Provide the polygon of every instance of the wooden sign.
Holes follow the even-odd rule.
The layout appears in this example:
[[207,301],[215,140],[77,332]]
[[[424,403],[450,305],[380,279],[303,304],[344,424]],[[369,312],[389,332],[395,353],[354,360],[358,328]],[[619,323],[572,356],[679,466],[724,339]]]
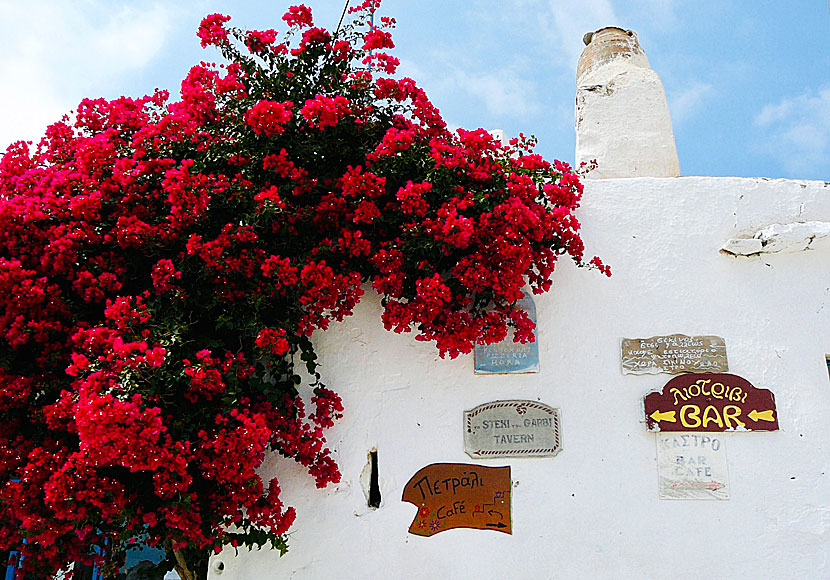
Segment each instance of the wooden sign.
[[657,336],[645,339],[621,339],[621,362],[623,374],[651,374],[664,373],[675,374],[691,372],[728,372],[725,340],[717,336],[689,336],[680,334],[665,336]]
[[[500,342],[488,345],[476,345],[474,352],[476,374],[522,374],[539,372],[539,365],[538,342],[525,343],[513,342],[514,333],[509,331],[507,337]],[[516,308],[525,311],[535,324],[537,320],[535,304],[530,294],[524,291],[524,296],[516,302]],[[534,337],[538,339],[538,334],[534,328]]]
[[670,380],[660,392],[649,393],[644,399],[645,420],[650,431],[682,431],[711,432],[734,431],[776,431],[779,427],[773,393],[769,390],[756,388],[744,378],[731,374],[683,374]]
[[422,536],[431,536],[443,531],[456,528],[469,528],[512,533],[511,506],[511,482],[510,467],[485,467],[473,464],[437,463],[421,468],[405,485],[402,500],[418,506],[418,511],[409,529],[410,533]]
[[724,437],[709,433],[660,433],[657,438],[658,489],[660,499],[681,500],[687,499],[720,500],[729,500],[729,481]]
[[473,458],[525,457],[553,457],[562,449],[561,442],[559,410],[543,403],[524,400],[508,400],[486,403],[464,412],[464,436],[465,452]]

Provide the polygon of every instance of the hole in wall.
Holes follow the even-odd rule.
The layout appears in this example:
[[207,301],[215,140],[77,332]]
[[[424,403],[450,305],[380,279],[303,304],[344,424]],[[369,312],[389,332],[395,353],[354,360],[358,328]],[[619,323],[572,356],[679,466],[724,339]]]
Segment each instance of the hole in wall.
[[216,560],[212,562],[211,567],[215,575],[220,575],[224,572],[225,566],[224,562],[221,560]]
[[379,477],[378,458],[377,447],[372,447],[367,454],[367,461],[361,472],[359,479],[362,490],[368,507],[373,510],[379,508],[382,501],[379,484]]
[[377,450],[375,448],[369,452],[368,460],[369,458],[370,474],[369,483],[368,506],[371,508],[376,509],[380,507],[381,501],[381,495],[378,480],[378,457]]

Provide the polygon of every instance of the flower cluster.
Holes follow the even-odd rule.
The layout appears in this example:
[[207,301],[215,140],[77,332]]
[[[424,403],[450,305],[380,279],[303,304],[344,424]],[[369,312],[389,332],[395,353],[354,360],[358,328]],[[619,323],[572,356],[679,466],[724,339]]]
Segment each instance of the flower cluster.
[[249,127],[257,134],[263,133],[269,137],[281,134],[285,129],[284,126],[291,118],[291,110],[293,103],[289,101],[284,102],[260,101],[249,110],[245,116],[245,120]]
[[198,30],[197,35],[200,39],[203,48],[212,44],[221,44],[228,41],[228,33],[223,24],[230,20],[230,17],[222,14],[213,14],[204,18],[201,23]]
[[289,352],[290,348],[290,344],[286,338],[286,332],[282,329],[275,330],[271,329],[262,329],[257,335],[255,342],[256,346],[276,356],[282,356]]
[[279,452],[303,465],[320,488],[341,478],[324,433],[344,413],[341,398],[323,384],[313,343],[314,333],[351,314],[369,284],[383,297],[382,322],[388,329],[435,342],[441,355],[453,357],[504,338],[511,328],[517,341],[532,340],[533,321],[513,308],[525,285],[537,293],[549,290],[556,262],[562,255],[611,275],[599,257],[586,261],[575,214],[583,187],[568,165],[548,162],[532,152],[534,140],[521,137],[504,146],[482,130],[449,132],[438,111],[412,79],[388,77],[398,61],[380,50],[394,48],[387,17],[376,28],[368,18],[380,2],[368,0],[350,10],[353,19],[334,32],[314,27],[310,8],[294,5],[282,18],[288,30],[245,31],[227,26],[228,16],[206,16],[196,33],[203,45],[218,46],[229,65],[195,65],[184,80],[178,101],[162,91],[140,99],[84,100],[75,114],[49,127],[38,146],[17,142],[0,159],[0,502],[0,551],[17,550],[22,571],[47,576],[74,560],[105,560],[117,568],[127,546],[137,539],[167,550],[170,563],[192,562],[197,571],[207,554],[225,544],[272,545],[281,549],[296,512],[281,502],[278,480],[263,480],[259,469],[267,452]]
[[313,99],[309,99],[300,110],[300,114],[308,121],[310,126],[321,130],[327,127],[332,127],[337,126],[344,116],[350,113],[349,100],[345,97],[341,95],[337,95],[333,98],[321,95],[316,95]]

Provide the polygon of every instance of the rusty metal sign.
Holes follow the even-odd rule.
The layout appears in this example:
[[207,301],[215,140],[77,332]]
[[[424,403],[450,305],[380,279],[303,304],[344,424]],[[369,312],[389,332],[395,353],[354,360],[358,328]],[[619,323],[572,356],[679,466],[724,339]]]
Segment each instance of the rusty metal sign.
[[415,505],[419,509],[409,529],[410,534],[429,536],[454,528],[467,528],[498,531],[512,535],[511,492],[511,480],[510,467],[487,467],[471,464],[435,463],[421,469],[405,484],[402,500]]
[[507,457],[543,457],[554,456],[561,451],[561,438],[559,410],[543,403],[523,400],[506,400],[486,403],[464,412],[464,438],[465,452],[472,457],[477,459]]
[[645,420],[649,431],[688,431],[701,432],[744,431],[774,431],[779,429],[774,397],[771,391],[754,387],[749,381],[736,375],[721,373],[698,373],[678,376],[672,379],[660,390],[647,394],[644,399]]
[[[523,343],[513,341],[514,334],[511,330],[505,339],[497,343],[486,345],[476,345],[474,350],[475,366],[475,374],[523,374],[539,372],[539,364],[538,341]],[[528,317],[536,324],[537,320],[535,304],[530,294],[525,291],[522,298],[517,301],[516,308],[527,313]],[[537,329],[533,329],[534,338],[538,338]]]
[[713,433],[659,433],[657,438],[658,489],[660,499],[682,499],[724,500],[729,499],[729,480],[724,437]]
[[621,339],[621,362],[623,374],[651,374],[664,373],[675,374],[691,372],[714,372],[723,373],[729,371],[724,338],[716,336],[689,336],[680,334],[640,339]]

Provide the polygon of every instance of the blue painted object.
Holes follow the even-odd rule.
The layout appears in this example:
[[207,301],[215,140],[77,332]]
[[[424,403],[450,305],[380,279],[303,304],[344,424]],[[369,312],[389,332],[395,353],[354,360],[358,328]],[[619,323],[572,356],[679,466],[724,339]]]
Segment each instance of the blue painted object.
[[[538,328],[533,331],[537,341],[524,344],[513,342],[513,332],[508,333],[504,341],[490,345],[475,345],[475,374],[514,374],[535,373],[539,372],[538,335]],[[531,295],[524,291],[524,297],[517,301],[517,308],[525,311],[533,322],[537,323],[536,309]]]

